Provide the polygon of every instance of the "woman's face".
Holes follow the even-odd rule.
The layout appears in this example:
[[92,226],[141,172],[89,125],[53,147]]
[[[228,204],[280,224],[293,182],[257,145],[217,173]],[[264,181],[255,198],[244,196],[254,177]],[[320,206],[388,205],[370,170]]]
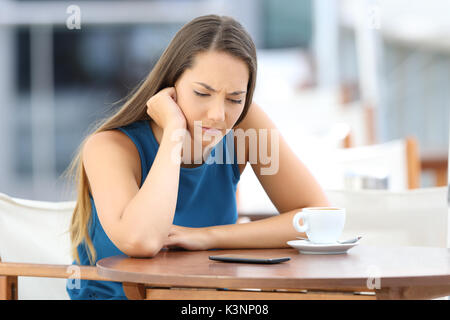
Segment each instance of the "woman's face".
[[[226,53],[215,51],[210,51],[197,54],[194,60],[193,67],[184,71],[175,84],[177,96],[177,103],[183,111],[187,121],[187,127],[194,141],[202,142],[202,146],[211,144],[218,137],[222,138],[227,133],[227,129],[231,129],[237,121],[243,110],[245,103],[247,85],[249,78],[249,73],[248,68],[245,62]],[[201,126],[220,130],[220,135],[217,133],[209,133],[202,129]],[[194,127],[198,128],[194,132]],[[199,135],[193,133],[201,133]]]

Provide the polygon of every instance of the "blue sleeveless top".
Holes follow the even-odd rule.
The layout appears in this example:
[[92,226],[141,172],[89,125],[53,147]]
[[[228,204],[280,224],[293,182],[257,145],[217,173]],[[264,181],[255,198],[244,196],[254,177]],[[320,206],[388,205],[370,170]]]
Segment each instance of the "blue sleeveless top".
[[[205,227],[217,225],[233,224],[237,221],[236,192],[236,187],[240,178],[240,174],[234,147],[233,130],[230,130],[212,150],[207,160],[199,166],[194,168],[186,168],[180,167],[180,171],[178,195],[173,224],[186,227]],[[117,129],[126,134],[135,144],[139,153],[142,171],[141,187],[149,172],[159,147],[148,120],[142,120]],[[71,299],[81,300],[92,299],[127,299],[120,282],[67,279],[66,289]],[[99,220],[93,199],[90,194],[92,209],[91,220],[89,226],[89,234],[97,254],[97,261],[107,257],[124,254],[112,242],[106,234]],[[87,247],[84,242],[77,247],[81,265],[90,265],[87,252]]]

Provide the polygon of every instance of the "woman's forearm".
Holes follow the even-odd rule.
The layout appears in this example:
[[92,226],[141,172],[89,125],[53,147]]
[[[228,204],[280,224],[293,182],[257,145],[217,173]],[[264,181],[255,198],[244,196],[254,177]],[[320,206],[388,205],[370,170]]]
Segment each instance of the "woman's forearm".
[[171,137],[175,129],[166,129],[164,133],[158,151],[151,168],[140,190],[126,208],[122,217],[123,223],[129,226],[130,234],[135,240],[136,246],[144,248],[143,255],[147,251],[159,251],[162,241],[167,235],[173,220],[177,201],[180,169],[181,151],[181,144]]
[[296,209],[294,210],[253,222],[238,224],[218,226],[207,228],[211,239],[210,247],[223,249],[246,248],[277,248],[290,247],[285,243],[290,240],[295,240],[297,236],[306,238],[306,234],[297,232],[292,225],[292,220],[295,214],[302,209]]
[[[164,242],[164,246],[168,248],[184,248],[189,250],[228,249],[247,249],[270,248],[288,248],[287,241],[296,239],[296,237],[302,237],[307,238],[306,234],[298,232],[294,229],[292,222],[294,215],[303,209],[300,208],[260,220],[248,223],[224,225],[196,228],[192,228],[172,225],[169,235]],[[328,200],[324,200],[308,206],[309,207],[318,207],[329,206]]]

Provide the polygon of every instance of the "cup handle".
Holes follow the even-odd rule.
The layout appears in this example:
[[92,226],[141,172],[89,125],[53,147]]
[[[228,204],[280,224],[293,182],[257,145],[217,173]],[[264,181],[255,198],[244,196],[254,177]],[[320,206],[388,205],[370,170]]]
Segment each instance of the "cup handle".
[[[296,230],[303,233],[306,232],[309,226],[308,224],[304,218],[306,217],[306,213],[301,211],[296,214],[293,219],[293,225]],[[302,226],[299,225],[299,220],[302,219],[303,219],[303,223],[304,222]]]

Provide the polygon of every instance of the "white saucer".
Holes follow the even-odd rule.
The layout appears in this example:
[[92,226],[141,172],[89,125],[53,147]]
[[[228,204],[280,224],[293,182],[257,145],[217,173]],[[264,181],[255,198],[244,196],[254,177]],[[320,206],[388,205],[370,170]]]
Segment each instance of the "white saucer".
[[308,240],[292,240],[287,242],[287,244],[296,249],[303,254],[342,254],[347,253],[348,250],[355,246],[359,244],[359,241],[355,242],[356,243],[342,244],[338,243],[334,244],[316,244],[312,243]]

